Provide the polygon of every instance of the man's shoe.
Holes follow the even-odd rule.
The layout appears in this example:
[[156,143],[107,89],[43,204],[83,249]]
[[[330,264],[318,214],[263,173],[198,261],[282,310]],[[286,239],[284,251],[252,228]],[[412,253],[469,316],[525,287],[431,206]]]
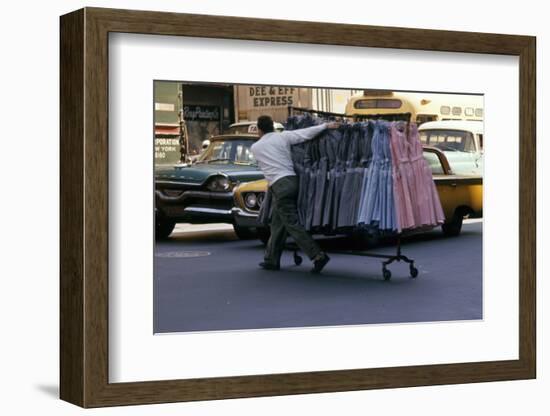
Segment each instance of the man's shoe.
[[330,260],[329,256],[324,253],[320,256],[317,257],[319,258],[314,259],[313,264],[314,262],[314,266],[311,270],[311,273],[315,273],[316,274],[320,273],[329,261]]
[[266,270],[271,270],[276,271],[280,270],[280,266],[277,264],[275,264],[267,262],[263,262],[259,263],[259,265],[260,267]]

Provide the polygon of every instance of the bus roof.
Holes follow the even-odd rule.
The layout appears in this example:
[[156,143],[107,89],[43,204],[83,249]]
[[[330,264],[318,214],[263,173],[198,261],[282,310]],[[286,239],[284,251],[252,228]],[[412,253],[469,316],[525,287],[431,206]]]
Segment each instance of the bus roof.
[[[366,90],[363,94],[350,97],[346,107],[346,114],[351,115],[355,115],[379,113],[383,114],[394,113],[410,113],[416,115],[429,115],[436,116],[440,119],[466,119],[481,120],[483,116],[484,99],[483,95],[475,94],[426,93],[420,92],[410,92]],[[362,100],[366,102],[371,101],[371,105],[364,108],[357,108],[357,103],[361,102]],[[398,105],[400,101],[402,105]]]

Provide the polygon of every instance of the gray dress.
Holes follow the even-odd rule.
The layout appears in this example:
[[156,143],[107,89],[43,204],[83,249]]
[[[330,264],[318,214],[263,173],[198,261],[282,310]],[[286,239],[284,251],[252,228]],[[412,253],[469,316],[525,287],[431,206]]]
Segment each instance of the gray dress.
[[313,216],[311,225],[313,229],[319,229],[322,225],[324,206],[324,199],[327,183],[327,175],[328,163],[326,149],[329,139],[328,135],[325,136],[317,140],[317,150],[318,160],[315,178],[315,191],[313,211]]
[[343,133],[345,126],[343,126],[342,131],[333,131],[328,134],[325,140],[325,151],[327,158],[327,169],[325,187],[323,209],[322,223],[321,224],[323,228],[329,231],[332,229],[333,220],[332,222],[333,214],[333,197],[336,180],[337,156]]

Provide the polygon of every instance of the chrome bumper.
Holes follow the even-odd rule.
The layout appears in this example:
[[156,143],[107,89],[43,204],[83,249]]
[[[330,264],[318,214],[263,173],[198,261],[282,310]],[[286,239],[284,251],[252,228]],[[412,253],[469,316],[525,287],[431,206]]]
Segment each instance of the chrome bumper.
[[182,207],[177,205],[165,206],[162,210],[162,217],[169,218],[176,220],[178,222],[203,223],[233,223],[233,217],[231,209],[225,209],[205,207],[195,206]]
[[231,208],[233,204],[233,196],[232,192],[222,192],[218,193],[206,191],[185,191],[181,195],[173,196],[168,196],[156,190],[155,194],[156,198],[156,206],[157,214],[163,217],[172,219],[178,222],[203,223],[232,223],[233,219]]
[[244,210],[238,207],[233,207],[231,211],[233,217],[233,221],[237,226],[246,227],[258,227],[261,225],[258,221],[258,213],[251,213]]
[[155,190],[155,195],[158,200],[166,204],[184,204],[188,200],[194,198],[200,198],[214,200],[218,200],[233,201],[233,192],[222,192],[200,191],[191,190],[183,191],[180,195],[176,196],[168,196],[164,194],[158,190]]

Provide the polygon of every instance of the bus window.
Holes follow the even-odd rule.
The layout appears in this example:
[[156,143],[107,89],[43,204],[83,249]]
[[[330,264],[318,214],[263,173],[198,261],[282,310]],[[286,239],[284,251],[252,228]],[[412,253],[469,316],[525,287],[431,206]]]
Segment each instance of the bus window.
[[479,148],[482,152],[483,148],[483,134],[478,134],[479,142]]
[[395,99],[380,99],[363,99],[359,100],[354,103],[354,107],[357,109],[370,109],[374,108],[385,109],[397,109],[401,108],[402,104],[401,100]]

